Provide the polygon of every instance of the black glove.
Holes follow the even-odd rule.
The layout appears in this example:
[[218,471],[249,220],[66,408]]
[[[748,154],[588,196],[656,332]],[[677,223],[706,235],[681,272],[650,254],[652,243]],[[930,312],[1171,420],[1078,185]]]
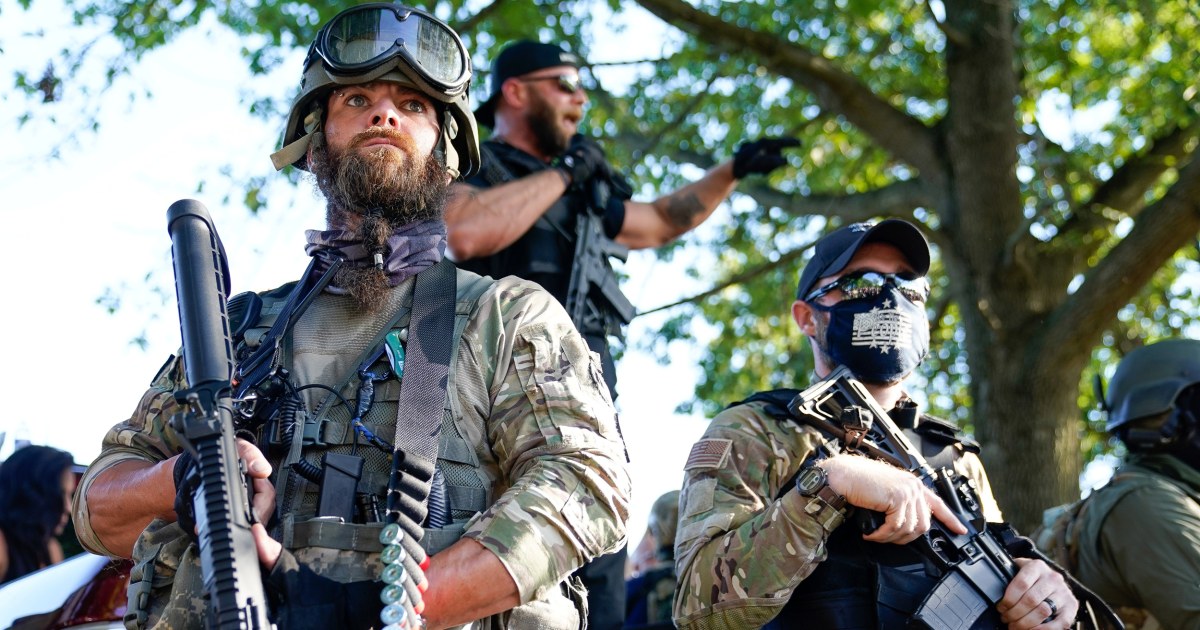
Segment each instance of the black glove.
[[193,497],[200,482],[200,478],[196,461],[189,452],[184,451],[178,458],[174,466],[173,474],[176,490],[174,505],[178,524],[194,542],[198,542],[194,510]]
[[571,179],[571,185],[579,187],[583,185],[596,174],[605,174],[608,168],[606,157],[602,149],[590,138],[581,134],[576,134],[572,138],[568,147],[562,156],[555,161],[554,166],[567,174]]
[[787,163],[786,159],[782,154],[782,149],[799,146],[800,140],[793,138],[764,137],[753,141],[743,143],[736,149],[733,159],[733,174],[735,178],[741,179],[751,174],[766,174]]

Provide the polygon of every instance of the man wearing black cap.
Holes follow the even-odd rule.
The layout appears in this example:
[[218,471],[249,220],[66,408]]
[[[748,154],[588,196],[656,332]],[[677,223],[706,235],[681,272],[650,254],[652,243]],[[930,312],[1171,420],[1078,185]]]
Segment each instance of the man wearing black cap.
[[[537,282],[566,305],[573,265],[589,262],[575,260],[576,218],[590,206],[602,217],[603,237],[631,250],[662,246],[703,222],[734,189],[738,179],[753,174],[766,174],[787,162],[780,150],[798,144],[796,140],[766,138],[740,145],[733,159],[708,171],[701,179],[648,203],[631,201],[629,184],[608,165],[602,149],[577,131],[588,97],[580,82],[581,58],[554,45],[525,40],[508,45],[495,60],[490,77],[491,95],[475,112],[479,123],[493,128],[492,138],[482,143],[482,171],[453,187],[447,206],[448,245],[459,266],[495,278],[512,275]],[[598,289],[592,292],[585,317],[575,323],[592,349],[601,355],[605,379],[615,398],[615,370],[605,337],[619,334],[623,318]],[[609,277],[612,273],[606,256],[596,262]],[[607,192],[597,193],[597,181],[606,184]],[[612,276],[610,288],[619,291]]]
[[[662,246],[705,221],[745,175],[768,173],[787,162],[780,150],[798,144],[796,140],[766,138],[740,145],[734,158],[708,171],[701,179],[649,203],[632,201],[630,185],[608,165],[602,149],[577,131],[588,97],[579,80],[580,57],[551,44],[520,40],[504,48],[492,66],[490,97],[475,111],[478,122],[493,129],[492,138],[481,145],[481,172],[452,187],[445,214],[449,248],[461,268],[497,278],[512,275],[539,283],[570,309],[571,277],[575,265],[587,265],[604,279],[605,286],[587,290],[587,304],[571,317],[591,349],[601,356],[604,379],[615,399],[616,372],[606,337],[621,335],[621,327],[634,313],[620,292],[606,254],[576,260],[577,218],[590,207],[602,220],[604,245],[593,252],[612,247],[635,249]],[[604,630],[620,627],[624,609],[625,549],[616,554],[596,559],[580,571],[589,593],[589,627]],[[614,303],[613,292],[628,306],[624,310]]]
[[[797,390],[778,390],[759,394],[718,414],[693,448],[686,463],[676,547],[679,580],[673,613],[680,628],[804,627],[821,628],[904,628],[934,584],[913,549],[904,546],[928,530],[933,518],[960,535],[967,531],[942,500],[913,474],[880,461],[846,453],[821,458],[826,438],[817,429],[790,421],[786,406]],[[929,328],[924,309],[931,289],[925,277],[930,265],[929,246],[918,229],[903,220],[887,220],[878,224],[858,223],[837,229],[821,239],[802,274],[791,314],[812,345],[816,377],[823,378],[844,364],[920,447],[936,446],[940,456],[977,486],[983,512],[988,521],[1002,521],[974,445],[946,422],[920,414],[901,384],[929,352]],[[997,607],[998,621],[1012,628],[1067,628],[1079,607],[1064,579],[1042,561],[1017,558],[1019,570]],[[884,524],[868,534],[845,521],[852,506],[882,513]]]

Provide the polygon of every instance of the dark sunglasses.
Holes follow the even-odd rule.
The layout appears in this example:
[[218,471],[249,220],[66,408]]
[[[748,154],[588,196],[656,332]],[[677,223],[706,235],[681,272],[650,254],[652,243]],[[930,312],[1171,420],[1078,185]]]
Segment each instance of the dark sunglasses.
[[845,300],[853,300],[876,297],[881,293],[885,285],[892,284],[909,300],[915,302],[925,302],[930,294],[930,285],[925,277],[909,273],[894,274],[865,270],[843,276],[811,292],[806,298],[805,302],[811,302],[835,290],[841,290]]
[[556,81],[559,89],[563,92],[569,94],[574,94],[583,90],[582,81],[580,75],[567,74],[559,75],[528,78],[521,78],[520,81],[525,82],[550,81]]

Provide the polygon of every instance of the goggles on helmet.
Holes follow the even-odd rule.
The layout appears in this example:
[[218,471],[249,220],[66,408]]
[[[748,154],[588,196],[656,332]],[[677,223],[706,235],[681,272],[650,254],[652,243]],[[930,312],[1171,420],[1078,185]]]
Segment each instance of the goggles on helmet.
[[314,62],[314,55],[320,57],[331,74],[344,75],[361,74],[399,56],[414,71],[432,86],[451,93],[464,88],[471,76],[468,54],[459,36],[439,20],[422,11],[399,5],[383,3],[371,3],[358,6],[339,14],[319,32],[306,57],[305,67]]
[[811,302],[835,290],[842,290],[845,300],[872,298],[879,295],[887,284],[892,284],[911,302],[925,302],[930,296],[930,286],[926,278],[912,273],[892,274],[866,270],[843,276],[813,291],[805,298],[805,302]]

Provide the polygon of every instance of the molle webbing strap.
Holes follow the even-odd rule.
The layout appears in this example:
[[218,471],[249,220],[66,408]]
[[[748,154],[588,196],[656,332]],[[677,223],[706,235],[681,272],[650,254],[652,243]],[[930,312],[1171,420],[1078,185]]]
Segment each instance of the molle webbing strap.
[[340,260],[333,261],[325,272],[319,276],[315,273],[318,260],[314,256],[300,281],[295,285],[282,310],[257,349],[243,362],[237,368],[238,393],[239,397],[245,393],[242,389],[249,385],[257,385],[269,371],[275,367],[275,362],[278,358],[279,347],[303,312],[330,282],[340,265]]

